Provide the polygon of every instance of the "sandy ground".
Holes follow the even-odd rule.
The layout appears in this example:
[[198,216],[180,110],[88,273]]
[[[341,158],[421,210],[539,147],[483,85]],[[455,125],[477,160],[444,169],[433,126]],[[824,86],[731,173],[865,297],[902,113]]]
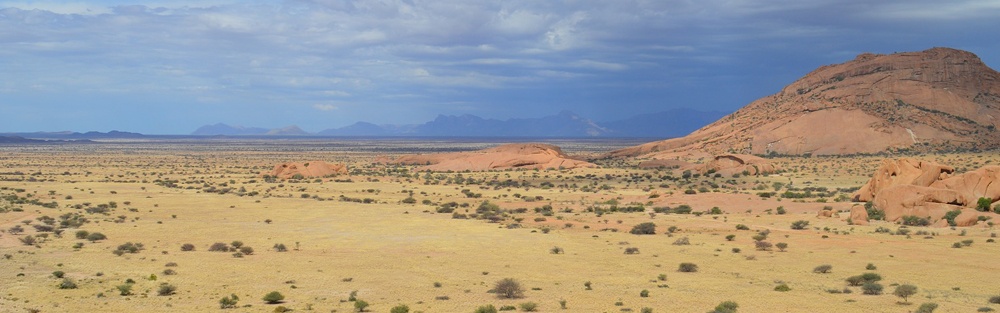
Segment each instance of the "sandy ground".
[[[1000,264],[993,261],[1000,247],[987,241],[996,230],[991,227],[959,229],[909,227],[909,236],[874,232],[881,227],[895,232],[901,227],[883,222],[861,227],[846,224],[845,218],[816,218],[816,212],[826,206],[845,211],[855,204],[836,200],[850,191],[803,199],[762,198],[758,193],[805,187],[858,188],[881,161],[881,157],[775,159],[786,172],[771,176],[679,178],[682,174],[663,169],[638,169],[627,162],[609,168],[465,173],[409,173],[408,168],[371,165],[375,153],[351,153],[318,149],[288,151],[217,147],[213,149],[151,144],[126,150],[88,146],[6,147],[0,157],[0,230],[0,312],[80,312],[89,311],[198,312],[219,310],[219,299],[234,293],[241,298],[235,312],[269,312],[279,305],[298,311],[351,312],[355,303],[347,301],[350,293],[371,304],[367,311],[384,312],[401,303],[415,312],[471,312],[485,303],[499,306],[535,302],[541,312],[638,312],[646,306],[657,312],[704,312],[727,300],[738,302],[740,312],[908,312],[929,301],[941,305],[937,312],[969,312],[981,307],[1000,308],[986,301],[1000,292],[995,283]],[[296,181],[266,181],[258,174],[283,161],[322,160],[349,164],[351,175]],[[473,219],[453,219],[451,214],[436,212],[438,205],[452,201],[465,205],[454,212],[471,215],[484,200],[508,210],[527,209],[527,213],[510,213],[499,223]],[[998,161],[995,153],[917,156],[967,170]],[[61,236],[34,230],[42,218],[76,213],[91,221],[77,228],[66,228]],[[844,278],[872,271],[882,275],[885,295],[862,295],[860,287],[847,287]],[[488,291],[502,278],[514,278],[524,285],[524,298],[503,300]],[[208,252],[210,244],[239,240],[255,253],[238,258],[231,252]],[[700,213],[717,206],[724,214],[650,214],[657,207],[676,207],[685,203]],[[756,251],[752,236],[769,229],[768,243],[787,243],[787,250]],[[906,304],[891,294],[896,284],[912,284],[921,288]],[[645,206],[645,212],[595,214],[587,208],[609,209],[613,206]],[[134,254],[113,255],[115,248],[126,242],[142,243],[146,248]],[[656,235],[629,235],[634,224],[655,222]],[[53,271],[61,271],[79,286],[75,289],[59,289]],[[107,240],[92,242],[74,237],[78,230],[104,233]],[[260,299],[271,290],[286,295],[285,303],[270,305]],[[57,202],[56,208],[14,203],[9,199],[37,199],[40,203]],[[117,288],[128,279],[135,280],[131,295],[120,296]],[[698,273],[682,273],[677,270],[681,262],[697,263]],[[85,209],[115,202],[107,214],[87,213]],[[156,295],[162,282],[178,288],[174,295]],[[832,264],[831,274],[813,274],[813,267]],[[805,230],[791,230],[790,225],[799,219],[810,222]],[[20,238],[44,236],[36,245],[23,245]],[[533,210],[545,205],[553,206],[549,217]],[[9,233],[16,224],[25,229],[23,235]],[[972,239],[968,247],[952,248],[952,244]],[[270,249],[278,243],[288,246],[286,253]],[[195,251],[180,251],[184,243],[194,244]],[[639,254],[624,254],[625,248],[639,248]],[[782,282],[792,291],[773,291]],[[672,244],[685,236],[691,245]],[[509,179],[519,186],[496,186]],[[551,254],[552,247],[560,247],[565,253]],[[827,292],[849,288],[850,294]],[[412,194],[416,204],[403,203]],[[683,191],[705,189],[692,195]],[[751,230],[736,230],[739,223]],[[871,262],[877,270],[864,269]]]

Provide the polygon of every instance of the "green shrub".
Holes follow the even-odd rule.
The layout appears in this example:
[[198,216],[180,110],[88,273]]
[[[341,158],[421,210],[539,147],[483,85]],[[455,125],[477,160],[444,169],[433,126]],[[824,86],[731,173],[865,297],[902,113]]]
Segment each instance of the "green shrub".
[[90,241],[94,242],[107,239],[107,238],[104,234],[97,232],[93,233],[91,233],[86,236],[86,239]]
[[913,313],[931,313],[938,308],[938,304],[934,303],[924,303],[919,306],[919,308]]
[[653,309],[648,307],[643,307],[640,312],[643,313],[653,313]]
[[390,313],[409,313],[409,309],[410,310],[408,306],[404,304],[400,304],[390,309]]
[[89,232],[85,230],[78,230],[77,232],[76,230],[75,237],[78,239],[86,239],[89,234]]
[[733,241],[735,239],[736,235],[731,234],[729,235],[728,235],[724,238],[728,241]]
[[236,308],[239,298],[234,294],[232,294],[232,295],[228,297],[224,297],[219,301],[220,307],[221,309]]
[[63,278],[65,274],[63,271],[55,271],[51,274],[56,278]]
[[640,297],[649,297],[649,291],[645,289],[640,292]]
[[369,305],[370,304],[363,300],[357,300],[354,302],[354,306],[358,313],[359,312],[364,312],[365,310]]
[[747,226],[743,224],[738,224],[735,226],[737,230],[748,230],[751,229]]
[[633,227],[630,232],[632,234],[641,235],[656,234],[656,229],[655,231],[656,225],[651,222],[644,222]]
[[775,291],[784,292],[790,291],[791,289],[787,284],[783,283],[781,284],[780,284],[774,288]]
[[955,222],[955,218],[963,212],[959,209],[955,209],[957,210],[950,211],[945,214],[943,218],[947,221],[950,226],[955,226],[958,224]]
[[783,242],[778,242],[780,243],[775,244],[775,248],[776,247],[780,250],[778,251],[784,252],[785,250],[788,246],[788,244]]
[[862,286],[861,288],[863,292],[863,294],[868,295],[881,295],[884,287],[880,284],[873,282],[865,282]]
[[778,206],[776,210],[776,214],[781,215],[787,214],[786,213],[786,211],[783,206]]
[[737,311],[738,305],[736,302],[732,301],[724,301],[715,307],[715,309],[709,313],[734,313]]
[[875,270],[878,268],[872,263],[868,263],[866,266],[866,270]]
[[519,304],[521,311],[528,312],[532,312],[537,311],[537,309],[538,305],[536,303],[532,302],[527,302]]
[[902,298],[904,303],[908,303],[907,298],[917,293],[918,289],[915,285],[904,284],[902,285],[896,286],[895,291],[894,289],[893,295]]
[[793,222],[791,225],[791,229],[798,230],[802,230],[809,226],[809,222],[805,220],[800,220]]
[[496,307],[491,304],[486,304],[488,305],[481,306],[477,308],[474,312],[475,313],[496,313],[498,312],[496,308]]
[[996,296],[993,296],[989,298],[988,302],[991,303],[996,304],[1000,304],[1000,295]]
[[902,217],[902,224],[909,226],[928,226],[932,224],[929,219],[911,215]]
[[262,300],[269,304],[274,304],[279,303],[286,298],[283,295],[277,291],[273,291],[263,296]]
[[990,210],[990,206],[992,203],[992,198],[981,197],[977,200],[977,204],[976,208],[978,211],[987,212]]
[[133,283],[131,283],[125,282],[127,283],[116,286],[116,288],[121,296],[126,296],[131,295],[131,290],[133,286]]
[[875,273],[865,273],[861,275],[861,278],[865,280],[867,282],[873,282],[880,281],[882,278],[879,274]]
[[864,206],[867,212],[867,213],[869,220],[883,220],[885,219],[885,215],[884,211],[879,209],[875,208],[873,203],[871,202],[866,202]]

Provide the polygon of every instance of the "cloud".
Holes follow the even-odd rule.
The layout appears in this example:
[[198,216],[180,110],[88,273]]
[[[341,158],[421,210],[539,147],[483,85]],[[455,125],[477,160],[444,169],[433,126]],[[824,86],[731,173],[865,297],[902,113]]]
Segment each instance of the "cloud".
[[[632,110],[655,110],[650,103],[663,107],[688,103],[724,103],[733,107],[749,101],[742,91],[757,97],[823,64],[843,61],[843,56],[865,51],[890,52],[949,45],[978,47],[987,64],[998,48],[996,35],[981,30],[996,28],[1000,7],[995,1],[868,0],[656,1],[627,0],[617,1],[442,0],[434,1],[380,0],[285,0],[263,1],[211,0],[148,0],[0,1],[0,93],[32,99],[32,92],[43,90],[70,98],[78,94],[102,95],[103,99],[142,106],[151,97],[174,103],[197,103],[199,99],[259,112],[279,112],[285,104],[331,111],[336,103],[350,97],[355,120],[370,117],[401,120],[420,118],[419,110],[449,109],[445,106],[428,108],[430,104],[462,103],[471,112],[498,112],[504,110],[568,109],[627,112],[622,105],[633,104]],[[730,93],[716,92],[716,88],[736,81],[741,84]],[[974,41],[961,41],[956,34],[982,34]],[[167,110],[197,110],[180,104]],[[687,86],[673,91],[662,86]],[[54,102],[47,106],[57,111],[60,105]]]
[[338,107],[334,105],[328,104],[314,104],[313,107],[318,110],[323,111],[330,111],[338,109]]

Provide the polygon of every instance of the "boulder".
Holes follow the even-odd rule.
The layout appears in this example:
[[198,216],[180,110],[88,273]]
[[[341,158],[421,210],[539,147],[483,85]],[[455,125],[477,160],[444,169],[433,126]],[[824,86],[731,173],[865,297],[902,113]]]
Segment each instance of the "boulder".
[[921,161],[908,158],[893,160],[884,160],[879,168],[873,175],[871,179],[854,194],[853,200],[857,202],[863,202],[872,201],[879,192],[887,188],[898,185],[905,185],[928,186],[937,181],[947,177],[954,172],[954,168],[936,163],[927,161]]
[[724,176],[731,176],[734,174],[763,175],[774,173],[778,168],[770,162],[770,160],[751,155],[741,154],[724,154],[713,157],[713,160],[707,163],[702,167],[701,172],[705,173],[712,172],[718,173]]
[[869,225],[869,217],[867,211],[864,206],[856,205],[851,208],[850,212],[850,216],[849,218],[852,224],[857,225]]

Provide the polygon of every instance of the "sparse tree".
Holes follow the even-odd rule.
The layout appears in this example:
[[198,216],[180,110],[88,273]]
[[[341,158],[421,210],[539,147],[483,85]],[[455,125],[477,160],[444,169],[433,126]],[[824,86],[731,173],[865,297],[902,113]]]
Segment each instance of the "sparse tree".
[[916,286],[908,284],[904,284],[896,287],[893,293],[896,296],[902,298],[904,303],[908,303],[907,298],[917,293],[918,289]]
[[775,244],[775,248],[776,247],[780,250],[778,251],[784,252],[785,250],[788,246],[788,244],[783,242],[778,242],[780,243]]

